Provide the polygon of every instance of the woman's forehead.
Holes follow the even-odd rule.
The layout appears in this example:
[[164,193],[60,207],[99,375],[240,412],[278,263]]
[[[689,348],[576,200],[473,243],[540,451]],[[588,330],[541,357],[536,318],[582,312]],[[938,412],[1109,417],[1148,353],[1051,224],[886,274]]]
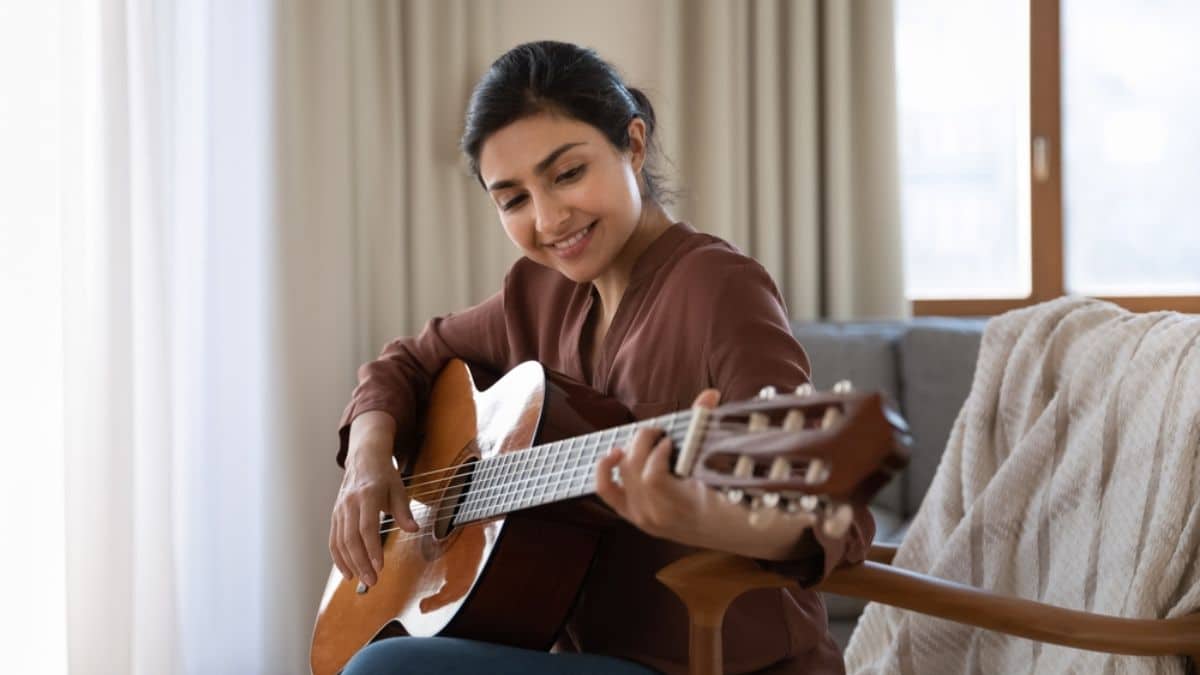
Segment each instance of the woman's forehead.
[[594,127],[574,119],[556,115],[542,113],[518,120],[496,131],[485,140],[481,148],[479,166],[480,175],[486,186],[498,181],[513,179],[533,172],[535,167],[558,148],[566,144],[583,143],[585,148],[605,139]]

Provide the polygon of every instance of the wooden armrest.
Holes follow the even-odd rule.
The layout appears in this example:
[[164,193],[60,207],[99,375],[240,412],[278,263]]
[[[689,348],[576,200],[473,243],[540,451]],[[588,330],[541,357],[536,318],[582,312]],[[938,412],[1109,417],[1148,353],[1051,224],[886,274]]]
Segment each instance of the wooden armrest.
[[895,557],[898,549],[898,545],[887,543],[872,543],[867,556],[867,560],[887,565],[891,564]]
[[1072,610],[1024,599],[1006,596],[879,563],[869,561],[861,564],[837,568],[816,589],[882,603],[965,624],[1044,642],[1101,652],[1151,656],[1185,655],[1200,663],[1200,614],[1167,619],[1131,619]]
[[[1157,620],[1131,619],[1088,613],[998,594],[876,562],[894,558],[896,546],[873,545],[867,563],[836,568],[815,590],[862,598],[985,629],[1059,645],[1109,653],[1153,656],[1178,655],[1188,656],[1200,668],[1200,614]],[[720,674],[722,662],[720,630],[726,608],[731,601],[747,590],[770,587],[799,587],[795,580],[762,569],[752,560],[724,553],[704,552],[685,557],[663,568],[656,577],[682,599],[689,612],[689,672],[693,675]]]

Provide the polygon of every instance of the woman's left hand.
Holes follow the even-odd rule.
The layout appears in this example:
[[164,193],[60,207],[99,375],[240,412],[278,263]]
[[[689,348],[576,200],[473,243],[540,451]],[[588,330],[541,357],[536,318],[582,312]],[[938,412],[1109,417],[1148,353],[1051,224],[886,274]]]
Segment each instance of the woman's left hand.
[[[804,531],[813,525],[814,517],[806,513],[784,515],[769,509],[756,527],[749,524],[749,511],[743,504],[734,504],[696,479],[675,477],[669,466],[672,444],[661,430],[645,428],[638,431],[628,449],[615,448],[598,462],[596,479],[597,493],[602,500],[628,521],[649,534],[699,548],[719,550],[755,558],[782,560],[811,554],[798,549]],[[708,388],[695,399],[695,406],[715,407],[719,399],[719,391]],[[614,467],[620,475],[620,485],[613,478]]]

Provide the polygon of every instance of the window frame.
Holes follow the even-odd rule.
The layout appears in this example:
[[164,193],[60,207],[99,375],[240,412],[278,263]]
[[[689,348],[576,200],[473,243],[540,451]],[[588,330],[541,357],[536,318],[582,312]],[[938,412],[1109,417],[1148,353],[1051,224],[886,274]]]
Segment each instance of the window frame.
[[[1030,244],[1031,292],[1027,297],[998,299],[912,300],[912,313],[916,316],[990,316],[1054,299],[1065,294],[1061,143],[1061,0],[1030,0],[1030,135],[1027,141],[1030,145]],[[1121,296],[1100,298],[1136,312],[1171,310],[1189,313],[1200,313],[1200,296]],[[1033,172],[1035,139],[1044,139],[1048,171],[1042,181]]]

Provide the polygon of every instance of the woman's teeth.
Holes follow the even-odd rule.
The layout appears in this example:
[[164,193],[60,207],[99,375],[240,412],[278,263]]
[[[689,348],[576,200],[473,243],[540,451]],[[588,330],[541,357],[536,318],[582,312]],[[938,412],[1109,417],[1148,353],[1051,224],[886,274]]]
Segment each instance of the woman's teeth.
[[594,224],[588,226],[572,237],[564,241],[554,244],[554,247],[561,250],[566,249],[580,242],[592,228]]

